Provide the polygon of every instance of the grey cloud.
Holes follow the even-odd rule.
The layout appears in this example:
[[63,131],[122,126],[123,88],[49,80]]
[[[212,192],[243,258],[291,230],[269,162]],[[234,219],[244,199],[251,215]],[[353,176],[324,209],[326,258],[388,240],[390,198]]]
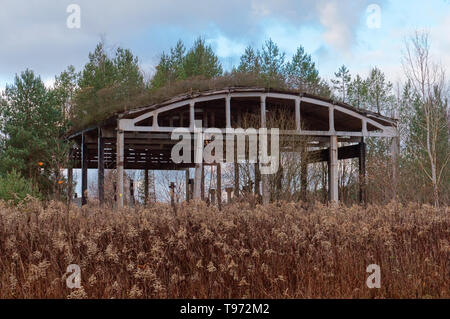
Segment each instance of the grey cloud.
[[[206,0],[186,1],[159,1],[121,0],[113,1],[99,0],[95,1],[81,0],[3,0],[0,13],[0,77],[7,77],[28,67],[32,68],[43,75],[57,74],[70,64],[79,66],[86,61],[88,52],[92,49],[103,33],[109,42],[130,47],[139,55],[145,54],[144,60],[154,59],[156,54],[167,48],[168,43],[172,44],[180,37],[186,36],[209,35],[219,32],[224,36],[239,42],[260,42],[264,33],[264,20],[273,19],[296,25],[321,23],[324,27],[330,45],[337,43],[341,38],[345,40],[345,45],[350,45],[354,38],[355,28],[370,1],[338,1],[331,13],[324,12],[324,8],[334,1],[256,0],[247,1],[239,0],[217,1]],[[81,29],[67,29],[66,24],[67,14],[66,9],[71,2],[81,6]],[[137,43],[138,49],[131,46]]]

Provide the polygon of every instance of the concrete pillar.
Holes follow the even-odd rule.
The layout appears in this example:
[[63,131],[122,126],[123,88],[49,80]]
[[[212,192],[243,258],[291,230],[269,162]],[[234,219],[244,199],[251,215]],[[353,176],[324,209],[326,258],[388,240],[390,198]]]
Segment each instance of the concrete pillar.
[[225,112],[226,116],[226,128],[231,128],[231,98],[232,97],[228,96],[226,98],[226,108]]
[[116,162],[117,176],[117,194],[116,192],[117,198],[117,208],[123,208],[124,204],[124,167],[124,132],[120,128],[117,132],[117,158]]
[[68,202],[71,203],[73,198],[73,148],[70,148],[69,152],[68,165]]
[[229,205],[232,201],[232,195],[233,189],[232,187],[228,187],[226,188],[225,188],[227,195],[227,202]]
[[366,197],[366,145],[363,137],[362,140],[359,144],[359,157],[358,155],[359,163],[359,197],[360,203],[362,203],[366,202],[367,198]]
[[239,165],[236,160],[236,162],[234,164],[234,196],[237,197],[239,196],[239,187],[240,189],[239,180]]
[[255,183],[254,188],[254,194],[257,195],[261,195],[260,189],[261,185],[261,175],[259,165],[259,160],[258,162],[254,164]]
[[201,170],[201,199],[204,200],[205,200],[205,169],[204,165],[202,165]]
[[270,200],[270,193],[269,180],[269,176],[265,174],[262,174],[262,204],[265,205],[269,204]]
[[102,130],[100,127],[98,130],[98,190],[99,204],[102,205],[104,204],[104,139],[102,135]]
[[329,165],[329,189],[330,201],[333,203],[338,203],[338,148],[337,135],[332,135],[334,136],[330,136],[330,149],[329,154],[330,158]]
[[195,113],[194,104],[196,104],[192,102],[190,105],[189,109],[190,117],[189,116],[190,123],[190,127],[192,130],[195,126]]
[[216,190],[212,188],[210,190],[209,188],[210,201],[211,205],[215,205],[216,201]]
[[130,194],[130,204],[133,208],[135,203],[134,192],[134,182],[131,178],[129,181],[130,189],[129,188]]
[[[269,179],[268,175],[264,174],[263,173],[261,177],[262,185],[262,202],[264,205],[269,204],[270,200],[270,196]],[[261,96],[261,127],[264,128],[266,127],[266,96]]]
[[302,151],[301,161],[300,165],[301,165],[300,171],[301,175],[300,177],[301,181],[301,197],[302,201],[306,201],[307,195],[307,184],[308,164],[306,156],[307,156],[306,151],[305,149],[303,153]]
[[217,197],[219,210],[221,210],[222,206],[222,178],[221,163],[217,163],[217,168],[216,172],[217,176]]
[[301,130],[301,123],[300,112],[300,108],[301,98],[297,98],[295,101],[295,114],[296,130],[299,131]]
[[391,141],[391,145],[390,150],[391,148],[392,166],[393,186],[393,199],[396,199],[397,195],[398,182],[399,176],[399,165],[398,161],[400,145],[400,140],[399,136],[395,136],[397,137],[393,137]]
[[145,205],[147,205],[149,201],[149,170],[147,169],[145,169],[144,174],[144,197]]
[[202,176],[203,165],[198,163],[195,166],[194,185],[194,194],[193,198],[199,200],[197,199],[201,199],[201,190],[202,182],[201,184]]
[[266,126],[266,96],[262,94],[260,103],[261,121],[261,128],[265,128]]
[[170,194],[171,206],[174,207],[175,207],[175,183],[171,182],[169,187],[170,189]]
[[190,172],[188,167],[185,171],[185,189],[186,201],[189,201],[190,199]]
[[81,151],[81,155],[82,185],[81,191],[82,193],[82,199],[81,201],[82,205],[86,205],[87,203],[88,177],[88,148],[86,142],[86,137],[84,133],[82,134]]
[[193,199],[194,189],[194,179],[189,179],[189,200],[192,200]]

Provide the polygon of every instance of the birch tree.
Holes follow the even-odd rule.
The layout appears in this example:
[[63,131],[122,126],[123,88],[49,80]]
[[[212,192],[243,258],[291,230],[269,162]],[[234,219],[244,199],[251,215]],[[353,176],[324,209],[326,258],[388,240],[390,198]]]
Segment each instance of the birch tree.
[[[418,160],[420,167],[431,183],[433,188],[433,200],[435,207],[439,206],[439,188],[443,174],[449,161],[448,136],[448,124],[446,119],[446,115],[448,107],[447,101],[448,97],[446,89],[446,81],[444,69],[433,61],[430,54],[430,43],[428,33],[416,31],[412,37],[405,42],[405,50],[403,58],[403,66],[405,74],[411,85],[417,100],[415,113],[421,120],[414,121],[415,125],[416,133],[412,132],[412,141],[415,145],[416,152],[421,152],[426,155]],[[441,138],[444,133],[444,139]]]

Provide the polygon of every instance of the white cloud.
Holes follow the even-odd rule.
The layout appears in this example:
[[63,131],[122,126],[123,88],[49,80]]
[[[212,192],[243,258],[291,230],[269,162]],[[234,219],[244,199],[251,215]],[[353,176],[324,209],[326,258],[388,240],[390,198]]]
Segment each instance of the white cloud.
[[319,13],[320,20],[321,24],[325,27],[325,31],[323,37],[326,43],[333,47],[343,51],[349,49],[352,41],[352,33],[349,25],[346,18],[339,9],[339,5],[336,1],[332,1],[320,6]]

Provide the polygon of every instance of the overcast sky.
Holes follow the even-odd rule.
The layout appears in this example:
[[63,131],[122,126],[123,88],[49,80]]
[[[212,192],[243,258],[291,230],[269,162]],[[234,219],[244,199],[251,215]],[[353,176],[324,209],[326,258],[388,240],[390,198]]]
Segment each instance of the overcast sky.
[[[450,66],[450,0],[409,1],[401,0],[366,1],[326,0],[310,1],[276,0],[197,0],[193,1],[87,0],[1,0],[0,11],[0,90],[14,79],[14,75],[28,68],[35,70],[49,85],[53,78],[71,64],[80,70],[98,41],[104,37],[109,48],[120,46],[131,49],[140,59],[142,69],[148,74],[152,73],[162,51],[169,49],[180,38],[189,46],[197,36],[203,36],[219,56],[225,69],[229,69],[238,63],[239,57],[248,44],[258,47],[268,38],[272,38],[290,58],[299,45],[303,45],[317,64],[322,75],[329,79],[341,64],[347,65],[352,73],[367,74],[372,66],[379,66],[394,82],[401,77],[401,51],[405,37],[415,29],[424,29],[430,32],[434,55],[446,66]],[[80,9],[80,28],[67,28],[67,20],[71,13],[66,13],[69,4],[77,4]]]

